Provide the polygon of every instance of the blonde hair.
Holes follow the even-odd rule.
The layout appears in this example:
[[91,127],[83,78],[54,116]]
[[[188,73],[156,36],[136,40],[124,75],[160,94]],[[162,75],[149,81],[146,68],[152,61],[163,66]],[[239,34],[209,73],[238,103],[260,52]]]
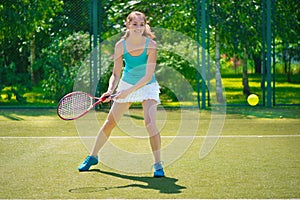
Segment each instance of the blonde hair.
[[[144,13],[138,11],[134,11],[132,12],[127,16],[126,20],[125,24],[126,22],[126,28],[129,24],[136,16],[141,17],[144,19],[145,26],[145,30],[144,31],[143,36],[147,37],[151,39],[154,39],[156,37],[154,33],[155,32],[152,32],[150,27],[147,23],[146,17]],[[129,30],[126,30],[125,35],[121,38],[124,38],[125,39],[129,37]]]

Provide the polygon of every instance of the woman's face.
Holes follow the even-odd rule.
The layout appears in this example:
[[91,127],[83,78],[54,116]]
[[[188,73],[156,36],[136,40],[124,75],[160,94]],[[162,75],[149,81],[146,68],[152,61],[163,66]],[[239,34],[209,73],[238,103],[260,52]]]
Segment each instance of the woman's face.
[[138,36],[138,35],[142,35],[144,33],[145,27],[145,19],[144,21],[143,17],[135,16],[132,21],[129,22],[128,27],[127,27],[130,32],[130,34]]

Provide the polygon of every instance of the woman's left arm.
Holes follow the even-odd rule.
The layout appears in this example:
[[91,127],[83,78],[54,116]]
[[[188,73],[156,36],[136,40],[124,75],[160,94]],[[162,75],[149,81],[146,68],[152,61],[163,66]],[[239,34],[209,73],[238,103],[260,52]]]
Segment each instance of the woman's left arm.
[[156,56],[157,50],[157,46],[155,41],[150,39],[147,51],[148,57],[148,58],[146,66],[146,72],[144,76],[134,85],[126,90],[122,91],[120,91],[120,93],[118,96],[118,98],[126,98],[126,96],[138,89],[142,87],[148,83],[152,78],[152,76],[155,72],[156,62],[157,54]]

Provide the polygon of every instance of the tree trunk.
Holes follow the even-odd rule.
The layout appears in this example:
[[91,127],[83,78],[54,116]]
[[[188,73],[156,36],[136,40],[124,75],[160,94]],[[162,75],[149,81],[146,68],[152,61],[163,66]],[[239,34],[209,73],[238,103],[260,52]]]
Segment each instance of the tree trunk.
[[31,79],[32,84],[35,84],[36,82],[34,70],[34,66],[33,68],[35,61],[36,57],[35,48],[35,37],[33,37],[33,38],[30,42],[30,60],[29,71]]
[[247,49],[245,48],[244,47],[244,52],[243,61],[242,66],[243,64],[243,81],[242,79],[243,85],[243,94],[248,95],[250,95],[250,91],[248,79],[247,67],[248,57]]
[[284,73],[287,74],[288,68],[288,44],[286,43],[283,44],[284,47],[282,52],[283,56],[282,59],[283,57],[284,67]]
[[287,67],[287,82],[291,83],[292,82],[291,79],[291,57],[289,56]]
[[261,74],[262,72],[262,60],[260,54],[258,55],[254,54],[253,58],[254,62],[255,70],[255,74]]
[[215,73],[216,79],[216,93],[217,101],[220,103],[224,102],[223,93],[221,77],[220,66],[220,48],[219,33],[217,29],[216,30],[216,47],[215,52],[216,70],[216,75]]
[[284,71],[287,77],[287,82],[291,82],[291,58],[289,50],[289,44],[287,43],[285,43],[285,46],[283,52],[284,69]]

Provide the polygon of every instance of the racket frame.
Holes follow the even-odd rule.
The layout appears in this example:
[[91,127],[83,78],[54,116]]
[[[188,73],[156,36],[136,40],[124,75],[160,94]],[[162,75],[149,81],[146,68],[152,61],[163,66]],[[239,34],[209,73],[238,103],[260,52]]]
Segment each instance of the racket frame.
[[[75,120],[83,116],[89,112],[92,108],[101,103],[107,98],[110,97],[112,98],[117,95],[112,95],[100,98],[98,97],[93,96],[85,92],[79,91],[76,91],[69,93],[62,97],[58,104],[57,109],[57,115],[63,120]],[[71,96],[75,95],[78,94],[84,94],[91,98],[91,104],[89,108],[81,114],[77,116],[72,118],[68,118],[61,116],[60,112],[59,112],[61,104],[62,104],[65,99]],[[94,100],[98,100],[96,102],[92,103]]]

